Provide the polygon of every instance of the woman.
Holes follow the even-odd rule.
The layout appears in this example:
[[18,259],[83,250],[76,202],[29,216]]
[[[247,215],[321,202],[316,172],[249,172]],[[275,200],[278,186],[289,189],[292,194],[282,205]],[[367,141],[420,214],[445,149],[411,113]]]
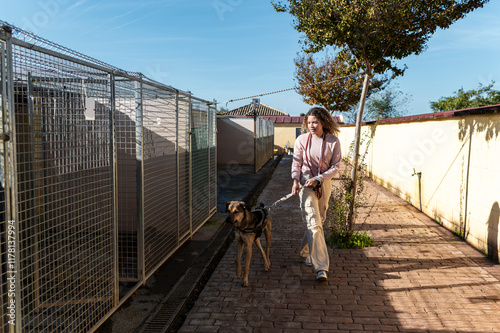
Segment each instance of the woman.
[[327,110],[319,107],[313,107],[306,113],[301,129],[310,131],[301,135],[295,141],[291,176],[293,180],[292,194],[299,194],[302,218],[307,228],[301,243],[299,254],[307,266],[313,266],[317,274],[317,281],[326,281],[329,267],[329,258],[323,231],[323,225],[325,221],[331,190],[331,180],[339,168],[341,157],[340,143],[338,137],[339,127]]

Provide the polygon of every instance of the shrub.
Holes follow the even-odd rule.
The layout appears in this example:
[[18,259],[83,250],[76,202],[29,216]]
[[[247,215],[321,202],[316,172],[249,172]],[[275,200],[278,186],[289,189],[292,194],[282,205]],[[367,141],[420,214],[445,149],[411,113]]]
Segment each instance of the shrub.
[[[363,224],[360,225],[357,230],[350,230],[347,222],[349,211],[349,204],[351,197],[351,180],[350,176],[352,169],[350,162],[353,156],[354,141],[350,145],[348,153],[343,159],[345,168],[339,174],[339,182],[332,187],[332,193],[330,198],[327,219],[329,231],[329,236],[327,236],[327,243],[342,248],[358,248],[367,247],[373,245],[373,241],[370,236],[366,231],[362,232],[359,230]],[[358,164],[358,174],[355,201],[354,204],[354,220],[359,214],[359,208],[365,206],[368,200],[368,196],[365,192],[366,170],[366,164],[365,159],[370,145],[375,133],[375,126],[370,133],[366,133],[361,137],[360,145],[366,144],[365,152],[359,157]]]

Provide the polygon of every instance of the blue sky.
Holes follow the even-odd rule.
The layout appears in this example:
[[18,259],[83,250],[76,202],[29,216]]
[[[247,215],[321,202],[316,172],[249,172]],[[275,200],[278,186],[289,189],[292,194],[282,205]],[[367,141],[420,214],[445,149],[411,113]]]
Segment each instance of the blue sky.
[[[140,72],[151,78],[179,89],[191,91],[195,96],[209,100],[215,99],[224,107],[231,109],[247,104],[252,100],[225,103],[230,100],[294,87],[294,59],[300,50],[299,36],[292,26],[292,18],[287,14],[275,12],[269,0],[119,0],[98,1],[94,0],[28,0],[18,1],[2,0],[0,19],[33,32],[52,41],[126,70]],[[500,13],[500,1],[492,0],[484,7],[473,12],[447,29],[438,31],[429,41],[427,50],[419,56],[411,56],[400,62],[408,66],[404,76],[396,79],[397,89],[412,96],[407,108],[410,114],[430,113],[429,101],[451,95],[460,88],[470,89],[496,81],[495,89],[500,89],[500,24],[498,20]],[[261,102],[293,115],[305,112],[310,106],[302,102],[301,96],[292,91],[260,97]]]

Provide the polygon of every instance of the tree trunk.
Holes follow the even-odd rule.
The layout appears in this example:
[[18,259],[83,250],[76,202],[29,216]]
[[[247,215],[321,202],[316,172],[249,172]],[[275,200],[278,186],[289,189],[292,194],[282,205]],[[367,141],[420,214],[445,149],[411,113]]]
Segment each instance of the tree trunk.
[[359,154],[361,131],[361,127],[363,112],[365,104],[369,85],[371,77],[371,71],[367,71],[365,74],[362,92],[359,105],[358,112],[356,120],[355,137],[354,152],[352,164],[351,179],[351,185],[350,192],[351,196],[349,204],[349,210],[347,222],[348,226],[349,233],[352,233],[353,229],[354,217],[354,209],[356,192],[357,180],[357,172],[358,166]]

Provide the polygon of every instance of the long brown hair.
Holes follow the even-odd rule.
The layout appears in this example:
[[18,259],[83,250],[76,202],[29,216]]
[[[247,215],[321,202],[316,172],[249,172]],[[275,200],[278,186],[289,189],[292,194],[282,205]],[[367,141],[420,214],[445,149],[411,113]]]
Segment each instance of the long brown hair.
[[312,107],[306,114],[303,121],[302,126],[302,131],[306,131],[308,127],[307,124],[309,116],[313,116],[317,118],[321,122],[323,129],[324,133],[330,133],[338,137],[340,130],[338,123],[336,123],[330,113],[325,109],[321,107]]

